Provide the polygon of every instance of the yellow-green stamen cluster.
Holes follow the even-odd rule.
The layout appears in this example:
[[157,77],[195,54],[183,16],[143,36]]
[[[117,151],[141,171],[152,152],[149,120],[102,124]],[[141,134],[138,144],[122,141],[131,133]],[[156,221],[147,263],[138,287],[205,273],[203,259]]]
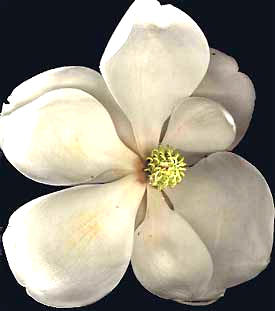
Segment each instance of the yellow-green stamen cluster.
[[167,187],[173,188],[177,184],[181,182],[185,174],[184,173],[186,164],[184,161],[184,157],[177,151],[169,146],[160,146],[157,148],[153,149],[150,156],[146,158],[147,162],[148,162],[147,166],[144,170],[148,174],[149,184],[161,191]]

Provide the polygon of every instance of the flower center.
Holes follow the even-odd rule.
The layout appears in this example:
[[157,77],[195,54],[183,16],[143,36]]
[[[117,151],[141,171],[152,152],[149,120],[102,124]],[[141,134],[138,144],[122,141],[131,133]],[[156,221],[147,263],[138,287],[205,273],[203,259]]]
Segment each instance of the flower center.
[[161,145],[157,148],[153,149],[150,156],[146,158],[147,164],[146,168],[144,170],[147,174],[149,184],[156,188],[160,191],[168,187],[172,188],[182,181],[182,179],[185,175],[184,171],[186,170],[185,166],[184,157],[177,151],[169,146],[161,146]]

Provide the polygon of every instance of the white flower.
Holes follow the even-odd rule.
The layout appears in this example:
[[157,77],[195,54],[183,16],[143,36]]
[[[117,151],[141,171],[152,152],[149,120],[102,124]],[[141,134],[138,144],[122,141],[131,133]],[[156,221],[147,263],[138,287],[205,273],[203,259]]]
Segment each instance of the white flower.
[[[251,279],[261,272],[268,264],[272,247],[274,211],[271,193],[264,179],[257,169],[240,157],[229,152],[237,145],[247,130],[252,114],[255,97],[253,86],[248,77],[238,71],[238,66],[234,59],[216,50],[209,50],[207,42],[201,30],[191,18],[171,5],[160,6],[156,0],[136,0],[118,26],[108,44],[101,61],[102,76],[93,70],[82,67],[65,67],[44,72],[19,85],[8,99],[11,104],[4,104],[0,120],[0,145],[7,159],[25,176],[45,184],[75,186],[70,188],[35,199],[17,210],[12,216],[3,237],[4,245],[9,264],[18,282],[27,289],[27,293],[36,300],[46,305],[58,307],[73,307],[91,304],[109,293],[122,278],[131,260],[135,274],[144,287],[158,296],[188,304],[209,304],[222,297],[226,289]],[[172,156],[180,160],[182,154],[188,166],[185,178]],[[155,158],[150,160],[151,166],[145,161],[153,149]],[[170,146],[170,156],[163,148]],[[162,164],[154,170],[160,159]],[[174,188],[164,187],[177,184]]]

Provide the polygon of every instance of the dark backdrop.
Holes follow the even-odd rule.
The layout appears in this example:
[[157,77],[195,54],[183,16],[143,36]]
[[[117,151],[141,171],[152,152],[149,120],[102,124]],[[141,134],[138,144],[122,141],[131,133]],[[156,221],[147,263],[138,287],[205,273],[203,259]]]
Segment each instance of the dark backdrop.
[[[82,65],[98,70],[99,61],[105,47],[115,27],[132,1],[35,1],[0,1],[0,38],[1,42],[0,57],[0,100],[4,101],[15,86],[31,76],[51,68],[68,65]],[[251,125],[245,137],[235,151],[257,167],[263,174],[272,188],[272,127],[271,92],[272,88],[271,71],[271,1],[223,1],[180,0],[176,1],[161,1],[162,4],[170,3],[182,9],[195,19],[201,27],[209,41],[209,45],[234,56],[239,63],[241,71],[247,73],[255,84],[257,95],[256,107]],[[160,299],[147,291],[137,282],[130,267],[120,285],[110,294],[94,305],[82,308],[82,310],[109,310],[114,307],[122,310],[155,308],[159,310],[182,311],[199,310],[199,307],[191,307]],[[4,155],[0,154],[0,226],[6,227],[10,214],[21,205],[38,196],[55,191],[61,188],[47,186],[30,181],[19,173],[7,162]],[[226,296],[215,304],[201,310],[271,310],[272,284],[271,265],[255,279],[227,291]],[[10,271],[3,253],[0,259],[0,310],[10,311],[23,309],[31,311],[54,310],[37,303],[27,296],[24,289],[17,284]]]

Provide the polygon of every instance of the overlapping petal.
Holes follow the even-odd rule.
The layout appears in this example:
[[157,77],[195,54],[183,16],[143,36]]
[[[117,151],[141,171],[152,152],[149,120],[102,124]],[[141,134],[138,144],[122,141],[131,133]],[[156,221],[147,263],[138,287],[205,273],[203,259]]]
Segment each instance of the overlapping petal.
[[100,74],[94,70],[85,67],[77,66],[69,66],[52,69],[41,73],[25,81],[15,88],[8,98],[9,104],[3,104],[2,115],[8,114],[20,107],[29,103],[46,93],[53,90],[64,88],[71,88],[83,90],[97,99],[106,109],[109,113],[113,121],[118,134],[122,141],[135,152],[137,150],[132,127],[126,116],[114,99],[108,89],[105,82]]
[[239,156],[226,152],[218,152],[204,159],[188,170],[183,181],[173,189],[167,189],[166,192],[174,207],[175,211],[181,215],[193,228],[208,248],[214,264],[214,271],[212,279],[208,287],[208,292],[201,296],[195,297],[195,301],[209,301],[217,299],[223,294],[225,289],[249,280],[264,270],[269,262],[273,242],[274,210],[272,196],[265,180],[257,169]]
[[141,202],[137,212],[135,223],[135,228],[136,228],[142,223],[144,219],[146,214],[147,202],[147,191],[145,191],[144,195]]
[[160,192],[149,186],[147,192],[147,209],[145,219],[135,232],[135,239],[133,255],[131,262],[136,276],[143,286],[151,292],[163,298],[188,301],[204,293],[212,276],[213,268],[212,260],[206,247],[199,237],[189,224],[180,216],[174,211],[170,209],[164,200]]
[[208,71],[203,80],[193,94],[193,96],[206,97],[222,104],[230,113],[233,117],[236,124],[237,131],[235,141],[228,150],[232,150],[240,141],[244,135],[249,125],[253,112],[255,100],[255,91],[252,83],[248,76],[238,71],[239,69],[238,65],[233,58],[215,49],[211,49],[211,56]]
[[[111,119],[108,113],[104,108],[94,97],[80,90],[67,88],[51,91],[46,93],[27,105],[23,106],[9,114],[2,116],[2,122],[4,122],[4,134],[1,147],[6,157],[21,173],[34,180],[48,184],[57,185],[69,185],[87,182],[103,174],[104,182],[113,180],[135,171],[140,164],[139,157],[122,143],[117,135]],[[95,180],[100,183],[100,177]]]
[[201,81],[207,70],[209,59],[209,50],[207,42],[202,32],[195,22],[187,15],[171,5],[162,6],[156,1],[136,0],[115,31],[102,58],[100,68],[103,76],[111,92],[131,122],[133,127],[138,149],[142,156],[146,156],[159,142],[162,125],[171,113],[173,108],[186,97],[191,95]]
[[48,306],[63,307],[77,307],[93,303],[109,293],[119,282],[126,270],[130,260],[133,244],[135,218],[138,207],[146,187],[137,180],[135,176],[127,176],[118,181],[103,185],[84,185],[71,188],[35,199],[17,210],[11,217],[8,227],[3,236],[4,248],[11,268],[18,282],[27,289],[28,294],[38,301]]
[[179,150],[182,152],[188,164],[192,164],[192,157],[201,155],[202,158],[205,154],[226,150],[231,145],[235,137],[235,124],[231,115],[219,104],[209,99],[196,97],[189,97],[176,107],[171,116],[166,133],[162,142],[165,145],[175,146]]

